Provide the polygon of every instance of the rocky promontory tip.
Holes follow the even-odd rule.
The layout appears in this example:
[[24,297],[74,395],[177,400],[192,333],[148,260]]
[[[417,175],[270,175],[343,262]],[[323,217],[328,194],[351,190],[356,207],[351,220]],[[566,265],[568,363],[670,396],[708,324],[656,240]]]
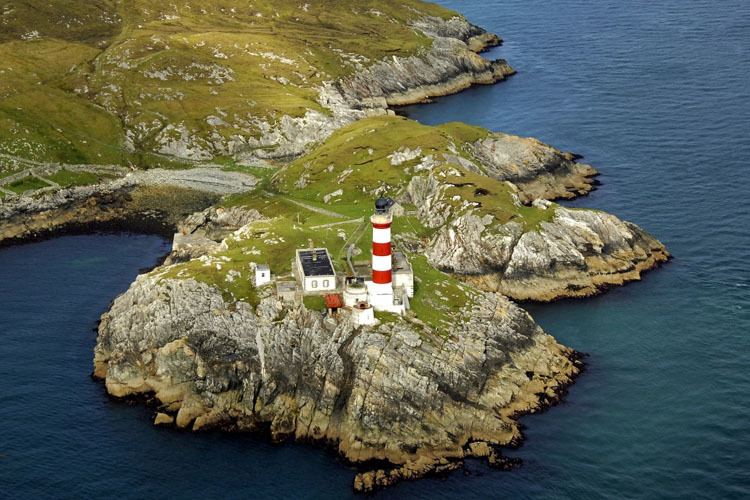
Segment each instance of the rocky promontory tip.
[[521,437],[515,416],[538,409],[557,396],[579,371],[570,351],[541,330],[525,312],[499,294],[482,293],[451,331],[430,332],[417,322],[384,322],[375,328],[356,328],[344,311],[336,322],[304,307],[287,307],[271,295],[262,298],[256,310],[244,302],[227,303],[216,289],[192,280],[169,280],[159,270],[139,278],[102,318],[95,354],[95,375],[105,380],[109,394],[120,397],[153,393],[163,414],[173,416],[178,427],[193,429],[269,430],[272,437],[335,443],[339,453],[351,462],[365,464],[374,460],[393,464],[391,468],[358,475],[355,486],[363,491],[454,467],[465,457],[490,457],[494,446],[508,445]]
[[[525,231],[520,223],[510,222],[494,230],[480,218],[470,213],[460,217],[439,231],[427,250],[428,257],[435,266],[461,276],[465,281],[484,290],[500,292],[515,299],[548,302],[563,298],[592,296],[610,287],[641,279],[642,273],[667,261],[671,256],[662,243],[636,225],[622,221],[612,215],[588,210],[576,210],[557,207],[550,221],[542,221],[536,231]],[[537,206],[552,210],[548,203],[536,202]],[[455,234],[462,234],[464,238],[456,239]]]

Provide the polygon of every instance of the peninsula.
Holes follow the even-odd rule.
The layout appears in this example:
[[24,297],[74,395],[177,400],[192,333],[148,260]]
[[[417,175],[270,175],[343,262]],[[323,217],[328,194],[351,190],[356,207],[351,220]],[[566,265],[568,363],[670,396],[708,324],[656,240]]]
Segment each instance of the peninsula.
[[155,410],[154,423],[193,430],[261,431],[275,440],[293,439],[326,444],[358,468],[353,488],[365,492],[406,479],[458,469],[466,457],[480,457],[501,468],[509,465],[500,450],[522,440],[517,418],[556,402],[581,369],[579,355],[544,332],[514,300],[546,301],[591,295],[635,279],[670,258],[664,246],[640,227],[600,211],[565,208],[554,201],[582,196],[594,188],[595,169],[573,155],[537,141],[458,123],[429,127],[396,115],[391,108],[501,81],[515,72],[505,60],[487,60],[480,53],[502,41],[452,11],[415,0],[376,3],[355,0],[335,9],[326,3],[276,2],[180,2],[95,0],[84,7],[29,2],[5,9],[0,41],[0,245],[66,232],[118,228],[169,234],[175,243],[164,264],[138,277],[102,317],[94,354],[94,372],[114,398],[147,398]]

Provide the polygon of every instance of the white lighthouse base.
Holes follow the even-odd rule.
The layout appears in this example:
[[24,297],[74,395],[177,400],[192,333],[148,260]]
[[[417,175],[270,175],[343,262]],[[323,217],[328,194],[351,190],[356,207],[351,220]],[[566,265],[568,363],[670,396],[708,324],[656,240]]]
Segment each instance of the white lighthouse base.
[[374,310],[371,305],[363,302],[361,302],[352,307],[352,320],[355,326],[373,326],[379,323],[378,322],[374,315]]
[[368,301],[372,306],[375,311],[389,312],[394,314],[403,315],[409,307],[408,298],[401,288],[395,292],[392,284],[385,285],[375,283],[371,281],[366,281],[365,284],[367,288],[368,296]]

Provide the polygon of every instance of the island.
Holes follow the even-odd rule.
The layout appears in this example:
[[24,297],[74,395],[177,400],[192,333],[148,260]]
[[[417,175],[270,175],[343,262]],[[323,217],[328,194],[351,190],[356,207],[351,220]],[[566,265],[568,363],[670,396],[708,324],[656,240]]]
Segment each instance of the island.
[[364,493],[403,480],[458,469],[467,457],[483,458],[502,469],[513,463],[501,451],[522,441],[517,417],[555,404],[582,369],[580,355],[544,332],[516,302],[585,297],[633,280],[670,258],[665,246],[641,228],[602,211],[567,208],[554,201],[585,195],[595,187],[596,170],[576,155],[533,140],[458,123],[430,127],[397,115],[394,108],[504,80],[515,72],[505,60],[487,60],[480,53],[502,41],[452,11],[415,0],[377,3],[355,0],[343,8],[300,2],[187,2],[169,5],[147,0],[126,3],[98,0],[88,7],[23,4],[6,13],[0,43],[5,77],[0,85],[0,245],[70,232],[123,229],[169,234],[174,248],[161,266],[139,276],[102,316],[94,354],[94,373],[113,397],[142,399],[154,409],[154,423],[186,429],[258,432],[277,441],[289,439],[321,443],[358,467],[353,488]]

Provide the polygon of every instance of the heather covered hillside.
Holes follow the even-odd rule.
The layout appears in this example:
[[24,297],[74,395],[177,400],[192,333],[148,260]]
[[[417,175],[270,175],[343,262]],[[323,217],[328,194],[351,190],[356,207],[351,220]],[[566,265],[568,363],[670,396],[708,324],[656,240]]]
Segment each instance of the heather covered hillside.
[[328,82],[335,82],[388,57],[406,57],[428,51],[434,42],[417,24],[428,17],[438,24],[455,15],[443,8],[412,0],[395,3],[357,0],[352,2],[243,1],[235,0],[169,3],[146,0],[75,2],[7,1],[0,12],[0,153],[31,160],[73,163],[112,163],[145,166],[165,163],[167,158],[203,160],[259,148],[274,149],[274,139],[263,140],[286,118],[301,118],[311,111],[324,115],[332,113],[320,100],[320,89]]

